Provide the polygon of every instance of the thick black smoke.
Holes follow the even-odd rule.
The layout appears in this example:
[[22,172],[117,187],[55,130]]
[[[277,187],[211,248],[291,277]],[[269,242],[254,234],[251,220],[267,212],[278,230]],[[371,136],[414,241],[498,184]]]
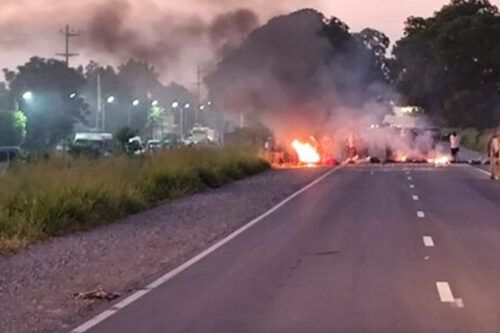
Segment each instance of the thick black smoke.
[[244,38],[248,36],[252,31],[258,27],[259,23],[259,18],[253,11],[246,9],[238,9],[233,11],[218,15],[209,27],[209,33],[210,39],[216,50],[219,56],[223,56],[227,55],[238,47],[242,43]]
[[191,57],[193,52],[205,52],[205,59],[215,54],[219,55],[226,54],[238,46],[249,33],[258,26],[259,22],[258,16],[249,9],[238,9],[216,16],[213,20],[206,22],[200,17],[194,15],[184,16],[177,14],[161,12],[157,13],[149,20],[138,20],[134,15],[131,4],[126,0],[114,0],[98,7],[88,21],[89,32],[85,43],[92,49],[121,60],[132,58],[148,61],[163,70],[175,65],[184,57]]

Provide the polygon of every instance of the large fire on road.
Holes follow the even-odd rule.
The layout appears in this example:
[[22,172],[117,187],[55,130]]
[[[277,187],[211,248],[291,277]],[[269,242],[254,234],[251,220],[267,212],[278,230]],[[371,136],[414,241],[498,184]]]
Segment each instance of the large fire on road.
[[277,168],[315,167],[322,166],[328,167],[343,164],[384,164],[401,163],[428,164],[436,167],[449,165],[455,162],[450,154],[445,152],[444,147],[438,140],[425,133],[411,136],[405,132],[379,128],[377,137],[377,132],[369,131],[359,134],[355,132],[350,132],[334,135],[330,133],[317,136],[310,135],[294,136],[281,140],[285,144],[276,143],[272,137],[266,144],[269,158],[273,166]]
[[321,162],[321,157],[318,151],[314,146],[309,143],[305,143],[295,139],[292,143],[293,148],[297,154],[299,162],[306,165],[315,165]]

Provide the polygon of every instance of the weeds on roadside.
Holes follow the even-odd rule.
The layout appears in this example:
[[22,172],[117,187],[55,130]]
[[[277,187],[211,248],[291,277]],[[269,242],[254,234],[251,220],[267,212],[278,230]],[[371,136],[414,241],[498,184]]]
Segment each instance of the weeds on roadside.
[[201,149],[192,148],[167,151],[154,155],[138,158],[122,156],[101,160],[66,160],[55,158],[45,161],[17,165],[4,176],[0,178],[0,252],[4,253],[40,240],[98,226],[154,206],[165,201],[175,199],[206,188],[217,188],[229,182],[262,172],[269,167],[268,163],[259,158],[258,154],[252,151],[233,148],[225,149]]

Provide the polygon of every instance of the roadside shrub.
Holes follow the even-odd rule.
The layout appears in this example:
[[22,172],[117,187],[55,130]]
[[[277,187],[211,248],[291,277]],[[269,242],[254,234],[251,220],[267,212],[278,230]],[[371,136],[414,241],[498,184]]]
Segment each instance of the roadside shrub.
[[217,188],[228,182],[258,173],[267,169],[269,165],[260,159],[257,153],[251,150],[231,149],[206,149],[191,148],[171,150],[140,158],[120,156],[100,160],[79,158],[75,159],[54,158],[14,166],[0,180],[0,252],[46,238],[91,228],[146,209],[165,201],[175,199],[206,188]]

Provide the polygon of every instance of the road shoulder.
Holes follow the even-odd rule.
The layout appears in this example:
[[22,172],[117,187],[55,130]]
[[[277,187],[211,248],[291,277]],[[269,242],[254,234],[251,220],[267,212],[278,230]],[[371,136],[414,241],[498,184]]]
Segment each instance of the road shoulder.
[[30,249],[0,260],[0,311],[2,315],[0,321],[0,331],[5,333],[16,332],[50,332],[63,331],[85,318],[108,307],[109,301],[85,300],[75,294],[98,290],[125,296],[143,286],[155,278],[183,262],[264,212],[327,171],[317,170],[294,170],[272,171],[214,190],[207,191],[128,218],[118,223],[87,232],[60,238],[34,246]]

